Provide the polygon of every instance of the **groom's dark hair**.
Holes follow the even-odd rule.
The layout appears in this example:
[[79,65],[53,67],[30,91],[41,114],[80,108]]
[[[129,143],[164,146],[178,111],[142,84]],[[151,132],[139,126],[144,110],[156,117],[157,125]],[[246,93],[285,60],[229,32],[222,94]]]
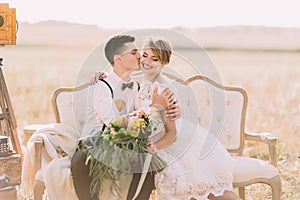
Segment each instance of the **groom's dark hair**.
[[121,55],[123,52],[125,48],[124,44],[130,42],[134,42],[135,40],[136,39],[132,36],[128,35],[117,35],[109,39],[105,46],[105,55],[107,59],[111,65],[114,65],[114,56],[117,55]]

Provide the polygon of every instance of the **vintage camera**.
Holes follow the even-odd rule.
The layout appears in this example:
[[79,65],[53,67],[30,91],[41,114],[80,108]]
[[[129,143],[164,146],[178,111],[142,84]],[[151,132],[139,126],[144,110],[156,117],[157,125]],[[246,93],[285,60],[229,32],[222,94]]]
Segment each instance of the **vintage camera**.
[[16,14],[16,9],[14,8],[9,8],[9,7],[8,3],[0,3],[0,45],[15,45],[16,43],[16,31],[17,27]]

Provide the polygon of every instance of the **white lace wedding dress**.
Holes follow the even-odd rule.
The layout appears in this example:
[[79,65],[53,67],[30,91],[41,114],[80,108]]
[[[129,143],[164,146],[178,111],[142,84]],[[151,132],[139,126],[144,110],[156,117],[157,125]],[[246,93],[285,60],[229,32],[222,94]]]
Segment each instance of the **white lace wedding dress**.
[[[216,196],[222,195],[225,190],[232,190],[234,162],[227,150],[208,131],[195,123],[182,117],[181,119],[176,120],[177,134],[177,138],[172,144],[158,152],[158,155],[167,162],[167,167],[161,172],[156,174],[155,179],[155,184],[159,199],[162,200],[186,200],[191,198],[200,199],[207,199],[208,194],[212,193]],[[143,81],[139,94],[135,102],[136,106],[143,107],[146,111],[149,107],[149,105],[152,101],[152,95],[154,87],[158,87],[160,91],[167,86],[165,84],[153,83]],[[154,142],[160,139],[165,133],[165,131],[162,116],[153,112],[151,117],[154,123],[153,132],[150,139]],[[213,146],[206,150],[207,154],[204,156],[200,156],[200,152],[206,149],[207,145],[203,144],[207,141],[207,137],[210,137],[211,141],[215,141]],[[168,85],[171,89],[176,90],[176,88],[172,88],[169,82]]]

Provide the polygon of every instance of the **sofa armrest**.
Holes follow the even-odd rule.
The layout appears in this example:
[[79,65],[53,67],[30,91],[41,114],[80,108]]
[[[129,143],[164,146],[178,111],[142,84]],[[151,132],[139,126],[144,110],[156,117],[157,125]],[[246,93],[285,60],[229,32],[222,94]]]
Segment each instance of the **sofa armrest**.
[[[42,153],[44,145],[44,141],[41,139],[36,139],[34,142],[34,166],[35,174],[41,169],[42,165]],[[56,147],[56,151],[60,156],[64,157],[67,156],[67,153],[59,146]]]
[[268,145],[269,154],[269,158],[272,165],[276,167],[277,165],[277,159],[276,148],[277,138],[269,133],[252,133],[246,132],[244,133],[245,137],[245,140],[256,141],[264,143]]
[[34,146],[35,150],[34,153],[35,151],[34,160],[34,167],[35,175],[37,171],[41,169],[41,162],[42,150],[44,143],[43,145],[43,140],[39,139],[38,138],[35,142],[34,140]]

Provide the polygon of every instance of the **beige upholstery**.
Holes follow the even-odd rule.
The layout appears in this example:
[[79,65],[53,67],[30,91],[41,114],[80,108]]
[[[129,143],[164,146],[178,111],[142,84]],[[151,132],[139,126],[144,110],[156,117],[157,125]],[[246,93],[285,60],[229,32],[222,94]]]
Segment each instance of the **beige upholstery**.
[[274,166],[267,162],[258,159],[238,156],[234,158],[237,160],[237,164],[236,168],[234,172],[234,187],[238,187],[243,189],[242,190],[240,188],[240,194],[241,192],[243,196],[244,194],[244,188],[245,186],[257,183],[264,183],[269,185],[272,189],[272,199],[275,200],[279,200],[281,196],[281,181],[279,176],[278,171]]
[[86,100],[88,89],[88,84],[86,84],[75,88],[65,87],[59,88],[53,92],[51,102],[54,109],[54,113],[56,118],[56,122],[65,124],[76,128],[80,133],[82,129],[85,122],[85,112]]
[[242,139],[241,132],[242,132],[245,124],[241,122],[244,120],[244,112],[243,108],[245,104],[244,99],[244,91],[238,88],[227,88],[227,90],[214,84],[208,82],[200,77],[195,77],[189,80],[189,85],[193,90],[198,103],[198,119],[200,124],[204,127],[208,129],[214,129],[212,128],[218,129],[219,138],[222,143],[228,150],[235,151],[240,151]]
[[265,161],[253,158],[242,157],[240,156],[235,156],[234,158],[236,159],[237,163],[236,169],[234,172],[234,182],[236,183],[240,183],[250,181],[254,179],[263,178],[261,177],[269,179],[274,177],[278,175],[278,171],[277,170],[274,166],[269,163]]
[[[187,80],[188,85],[193,89],[198,107],[197,111],[199,123],[206,128],[216,132],[215,134],[219,136],[219,139],[229,152],[239,155],[235,157],[237,164],[234,174],[234,186],[239,187],[240,195],[245,200],[244,187],[256,183],[265,183],[271,186],[272,190],[272,199],[280,200],[281,190],[281,183],[278,171],[275,167],[277,166],[276,151],[276,138],[271,136],[270,134],[251,134],[245,132],[245,117],[248,98],[246,93],[242,88],[226,87],[216,83],[205,77],[197,76]],[[242,157],[244,142],[246,139],[263,142],[268,145],[270,162],[263,161],[258,159],[246,157]]]
[[[231,153],[236,155],[235,157],[237,164],[234,174],[234,187],[239,187],[240,196],[245,199],[244,187],[256,183],[265,183],[271,186],[273,194],[272,199],[280,200],[281,184],[278,171],[276,168],[277,161],[276,156],[276,138],[268,134],[251,134],[245,132],[245,119],[247,103],[247,95],[244,89],[232,87],[225,87],[216,83],[205,77],[199,76],[195,76],[185,81],[177,80],[181,83],[187,85],[192,89],[194,97],[188,98],[195,98],[198,108],[194,108],[195,111],[194,116],[202,126],[209,129],[217,135],[220,140]],[[57,122],[70,125],[81,131],[85,121],[84,116],[85,99],[87,95],[87,84],[76,88],[59,88],[53,93],[52,102],[54,109]],[[251,140],[263,142],[268,145],[269,149],[270,162],[263,161],[258,159],[246,157],[242,157],[245,140]],[[190,104],[194,99],[187,100],[185,96],[181,106],[191,106],[195,104]],[[170,78],[175,78],[170,75],[166,74]],[[38,159],[36,162],[40,162]]]

